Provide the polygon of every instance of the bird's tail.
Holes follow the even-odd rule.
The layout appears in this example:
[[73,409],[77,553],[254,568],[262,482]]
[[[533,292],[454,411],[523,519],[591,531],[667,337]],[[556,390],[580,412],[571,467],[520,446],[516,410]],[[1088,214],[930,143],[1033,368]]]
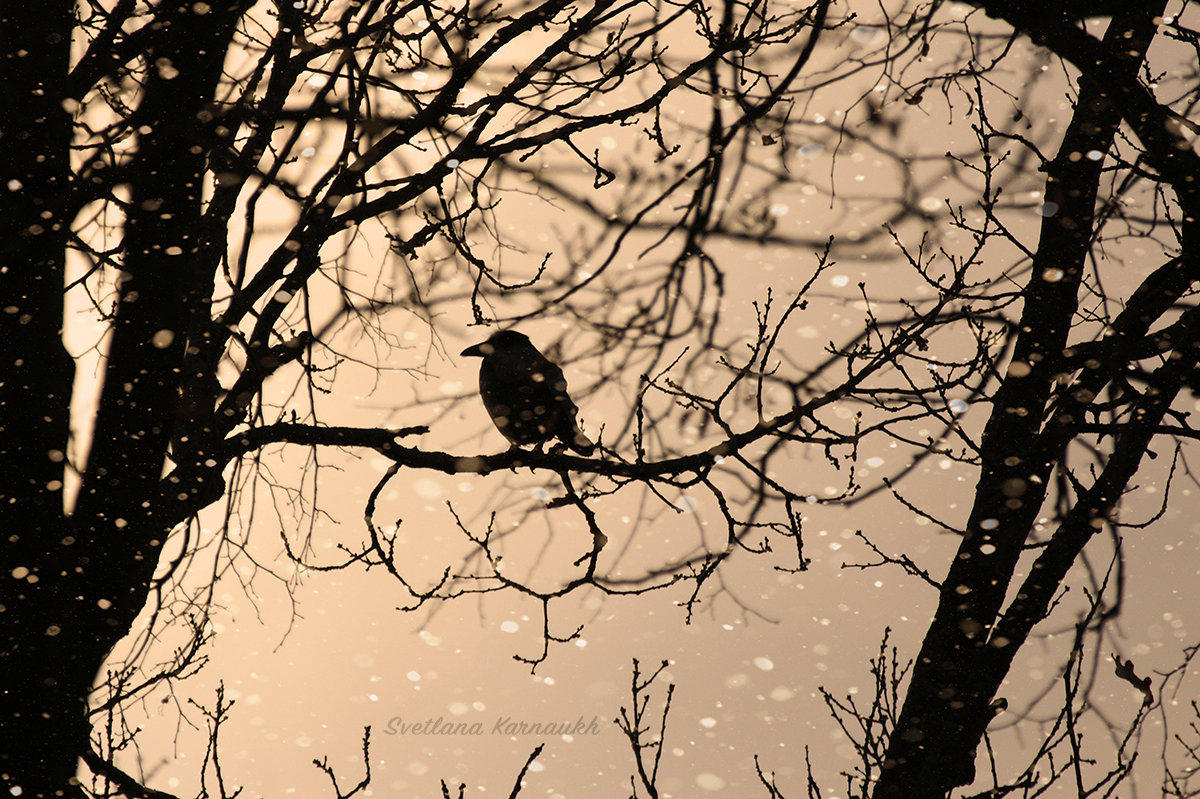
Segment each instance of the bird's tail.
[[586,457],[591,455],[594,451],[596,445],[589,439],[579,426],[577,422],[572,422],[571,429],[568,435],[562,437],[563,442],[571,449]]

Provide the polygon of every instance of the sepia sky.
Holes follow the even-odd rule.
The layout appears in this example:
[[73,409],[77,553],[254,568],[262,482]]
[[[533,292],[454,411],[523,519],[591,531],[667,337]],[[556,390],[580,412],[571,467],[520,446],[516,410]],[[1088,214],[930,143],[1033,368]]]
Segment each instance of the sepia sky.
[[[644,675],[669,664],[649,689],[648,723],[657,730],[668,685],[674,685],[658,774],[663,797],[766,797],[755,763],[790,797],[806,795],[806,760],[828,798],[843,797],[857,754],[822,696],[865,707],[875,692],[870,666],[884,639],[902,669],[916,653],[937,602],[937,590],[893,565],[862,569],[881,560],[858,532],[886,554],[906,556],[940,580],[959,540],[878,486],[895,475],[904,501],[951,525],[964,524],[977,472],[942,455],[921,458],[882,439],[864,444],[852,478],[815,449],[795,448],[785,459],[813,500],[802,509],[805,570],[795,571],[796,552],[735,553],[702,589],[689,621],[687,582],[624,598],[581,589],[549,603],[550,634],[578,639],[552,644],[535,670],[515,658],[537,659],[544,645],[541,603],[513,592],[470,595],[405,611],[411,597],[381,568],[324,571],[292,564],[284,545],[312,566],[339,563],[368,537],[363,508],[392,462],[374,453],[274,448],[240,498],[240,519],[210,508],[200,536],[174,542],[190,559],[179,597],[215,576],[206,667],[153,692],[126,719],[146,731],[118,763],[177,796],[196,795],[208,738],[204,708],[215,708],[218,690],[234,702],[220,731],[222,777],[250,797],[321,799],[335,792],[313,760],[328,760],[344,790],[362,776],[362,730],[370,726],[371,796],[433,797],[464,783],[467,797],[508,796],[526,758],[541,744],[521,797],[627,797],[636,765],[615,719],[628,708],[634,659]],[[978,150],[964,98],[933,97],[912,105],[866,67],[853,80],[808,92],[794,108],[812,131],[779,165],[790,177],[766,210],[780,234],[820,242],[834,235],[833,265],[817,276],[806,308],[790,319],[777,351],[782,364],[812,366],[863,328],[867,312],[894,319],[921,292],[884,230],[903,174],[929,220],[909,217],[895,230],[902,243],[915,247],[923,234],[951,253],[971,246],[938,212],[974,196],[947,166],[946,154]],[[381,317],[387,346],[348,326],[333,339],[346,358],[328,394],[315,399],[325,424],[431,428],[403,444],[466,456],[501,452],[508,444],[492,426],[476,394],[478,361],[457,354],[493,331],[473,324],[468,274],[441,287],[449,300],[434,324],[401,306]],[[557,478],[519,469],[483,477],[403,470],[380,493],[373,524],[395,536],[397,562],[418,589],[479,560],[463,528],[477,535],[492,526],[507,574],[546,589],[575,574],[592,538],[574,506],[546,507],[564,491]],[[1099,773],[1110,767],[1114,745],[1099,717],[1124,730],[1143,698],[1112,672],[1110,653],[1134,659],[1141,674],[1174,670],[1197,637],[1200,579],[1200,496],[1181,482],[1161,518],[1124,536],[1122,609],[1096,654],[1090,700],[1096,711],[1084,731]],[[707,495],[685,491],[659,497],[631,491],[595,504],[607,542],[599,562],[610,578],[638,579],[658,565],[721,542],[724,523]],[[1002,692],[1009,704],[988,729],[1001,771],[1017,772],[1053,721],[1062,696],[1062,671],[1086,597],[1071,591],[1020,654]],[[733,352],[754,337],[757,301],[784,303],[815,275],[818,251],[725,240],[713,249],[727,271],[719,338]],[[544,349],[555,343],[586,431],[630,452],[625,422],[639,390],[636,370],[612,379],[599,340],[554,318],[516,324]],[[510,247],[502,262],[513,275],[533,275],[546,252],[557,270],[594,224],[567,201],[515,192],[496,208],[496,226]],[[1022,40],[1005,79],[1017,90],[1037,74],[1036,91],[1020,95],[1030,137],[1054,148],[1068,109],[1063,68]],[[887,42],[875,6],[851,2],[858,17],[822,39],[808,84],[850,59],[871,63]],[[385,239],[364,233],[350,247],[346,268],[368,282],[406,279]],[[1167,449],[1144,469],[1122,507],[1123,519],[1146,520],[1158,513],[1170,460]],[[1035,240],[1044,176],[1032,169],[1007,195],[1006,219],[1017,234]],[[1136,797],[1159,795],[1161,719],[1152,714],[1143,731]],[[638,130],[618,129],[575,144],[615,160],[639,158]],[[866,115],[871,102],[905,131],[900,152],[881,151]],[[655,432],[675,455],[699,451],[714,432],[685,426]],[[182,627],[165,626],[142,655],[149,665],[166,659],[183,640]],[[964,430],[979,433],[989,409],[964,397],[949,406]],[[1184,707],[1200,693],[1195,664],[1162,703]],[[1098,536],[1085,566],[1101,577],[1114,557],[1111,541]],[[537,723],[568,723],[580,734],[511,734]],[[650,233],[624,244],[626,268],[636,271]],[[620,182],[595,190],[596,202],[617,204],[630,187]],[[506,318],[525,312],[520,293],[492,310]],[[948,43],[930,56],[933,71],[959,55]],[[790,396],[765,397],[767,415],[786,409]],[[949,357],[972,341],[933,340]],[[767,179],[751,172],[738,177],[753,194]],[[862,487],[851,501],[836,501],[851,478]],[[1019,255],[996,251],[997,268],[1010,269]],[[589,185],[592,177],[584,167],[561,180]],[[1141,276],[1113,273],[1113,292]],[[87,330],[73,331],[75,352],[86,349]],[[294,386],[279,383],[277,401],[285,406]],[[969,7],[950,3],[941,13],[966,16]],[[707,375],[694,369],[679,377],[700,384]],[[264,221],[264,238],[288,225]],[[1002,86],[988,99],[1003,106]],[[715,352],[711,380],[721,380]]]

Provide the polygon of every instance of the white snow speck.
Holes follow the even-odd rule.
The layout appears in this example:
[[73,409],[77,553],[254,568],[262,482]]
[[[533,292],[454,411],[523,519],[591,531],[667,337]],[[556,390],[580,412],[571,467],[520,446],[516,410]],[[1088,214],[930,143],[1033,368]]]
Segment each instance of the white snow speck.
[[878,41],[886,36],[883,30],[877,27],[866,25],[859,25],[851,34],[851,38],[860,43],[869,45]]
[[441,497],[444,493],[442,487],[437,481],[430,479],[421,479],[414,482],[414,488],[417,494],[425,499],[435,499]]

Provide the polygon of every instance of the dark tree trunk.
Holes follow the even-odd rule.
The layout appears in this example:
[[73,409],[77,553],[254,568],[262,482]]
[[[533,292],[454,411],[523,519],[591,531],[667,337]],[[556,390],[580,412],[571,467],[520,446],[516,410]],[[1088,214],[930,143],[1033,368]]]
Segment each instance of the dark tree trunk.
[[[878,797],[946,797],[953,788],[973,782],[976,750],[993,715],[990,705],[1031,628],[1046,614],[1054,592],[1088,539],[1101,527],[1137,467],[1156,425],[1182,384],[1182,374],[1162,372],[1163,383],[1155,401],[1148,403],[1135,429],[1118,439],[1113,457],[1091,491],[1083,492],[1008,609],[1001,611],[1023,548],[1041,508],[1051,471],[1083,417],[1069,412],[1070,400],[1052,394],[1078,301],[1077,296],[1089,254],[1102,161],[1081,157],[1085,152],[1108,152],[1118,126],[1128,112],[1115,88],[1084,75],[1074,113],[1056,158],[1049,164],[1045,198],[1059,207],[1042,224],[1012,361],[1028,365],[1028,373],[1009,376],[997,391],[981,445],[982,469],[965,535],[942,586],[938,608],[915,663],[912,678],[874,795]],[[1112,347],[1145,335],[1148,326],[1188,287],[1193,276],[1183,260],[1146,280],[1156,290],[1137,293],[1130,310],[1113,325]],[[1135,79],[1164,3],[1129,10],[1111,22],[1102,44],[1125,79]],[[1042,29],[1032,35],[1054,49]],[[1049,268],[1061,279],[1043,279]],[[1125,364],[1125,358],[1111,357],[1109,364]],[[1191,368],[1180,360],[1174,370]]]
[[[126,212],[121,264],[126,276],[115,305],[102,390],[80,494],[72,513],[64,510],[62,488],[68,445],[73,366],[62,342],[64,259],[80,188],[71,184],[70,149],[72,130],[69,50],[73,3],[57,0],[44,3],[5,3],[0,14],[0,112],[3,116],[1,187],[0,362],[0,609],[4,633],[0,656],[0,780],[5,796],[79,795],[74,778],[88,740],[87,699],[99,669],[147,601],[161,546],[174,525],[221,495],[220,467],[202,463],[212,454],[193,442],[194,463],[177,463],[175,474],[163,480],[171,436],[180,420],[177,411],[186,349],[207,321],[218,255],[203,225],[203,183],[209,152],[221,139],[210,132],[211,105],[235,23],[249,3],[211,4],[208,13],[192,13],[190,4],[162,12],[148,56],[152,62],[134,119],[138,128],[137,151],[125,176],[131,200]],[[198,381],[212,385],[211,371]]]
[[79,570],[87,568],[86,548],[63,518],[63,480],[69,430],[68,411],[74,368],[62,344],[64,265],[69,219],[71,121],[60,88],[68,70],[72,2],[50,0],[44,3],[5,3],[0,12],[0,151],[0,293],[0,339],[3,349],[0,379],[0,606],[0,774],[0,789],[7,795],[41,796],[67,790],[87,735],[85,703],[96,670],[113,642],[112,634],[98,641],[91,633],[96,606],[88,601]]

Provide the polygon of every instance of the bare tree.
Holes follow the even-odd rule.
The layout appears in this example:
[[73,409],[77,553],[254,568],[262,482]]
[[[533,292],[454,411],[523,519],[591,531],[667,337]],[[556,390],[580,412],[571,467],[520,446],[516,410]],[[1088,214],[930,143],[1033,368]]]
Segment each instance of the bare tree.
[[[512,267],[502,256],[510,244],[496,227],[496,197],[532,175],[537,193],[553,182],[555,165],[539,161],[544,150],[586,166],[600,183],[614,177],[580,142],[593,130],[629,125],[666,160],[679,146],[664,137],[690,134],[661,119],[661,108],[675,95],[705,96],[736,74],[737,115],[701,139],[701,165],[660,171],[668,180],[636,208],[641,216],[692,189],[688,239],[674,271],[699,258],[711,225],[710,179],[726,144],[751,132],[791,89],[823,28],[827,3],[766,16],[756,7],[659,6],[653,3],[438,4],[393,2],[118,2],[53,4],[4,9],[5,328],[4,425],[4,708],[4,780],[27,796],[72,792],[77,760],[89,750],[87,698],[104,657],[166,583],[154,575],[168,539],[188,535],[198,511],[218,500],[242,473],[230,467],[268,444],[369,447],[394,457],[399,466],[483,472],[517,462],[513,454],[475,461],[402,447],[398,439],[418,431],[328,427],[318,401],[339,353],[334,340],[348,326],[393,345],[377,320],[391,307],[432,318],[448,303],[467,306],[482,323],[494,298],[541,277],[536,303],[582,317],[605,300],[587,281],[568,278],[573,262]],[[65,310],[91,304],[102,361],[97,403],[72,422],[70,400],[92,389],[63,346]],[[368,232],[390,237],[396,259],[361,272]],[[640,326],[648,331],[674,315],[675,298],[647,303]],[[676,59],[661,40],[677,29],[689,32],[696,56]],[[115,674],[109,710],[146,685]],[[792,61],[781,75],[754,65],[769,53]],[[166,673],[185,671],[198,647],[189,644]],[[670,475],[680,468],[642,466],[641,472]],[[562,469],[572,463],[557,456],[538,463]],[[559,294],[587,296],[570,305]]]
[[[226,521],[250,512],[262,487],[276,488],[313,520],[324,449],[374,450],[392,461],[369,496],[362,540],[331,561],[312,554],[312,527],[284,533],[290,558],[310,569],[385,569],[410,596],[409,608],[475,593],[521,592],[542,608],[543,648],[519,657],[534,668],[578,632],[555,624],[553,602],[583,589],[615,594],[681,591],[687,612],[720,588],[721,566],[734,552],[772,556],[775,569],[804,570],[804,508],[891,491],[899,505],[962,536],[948,566],[888,553],[863,536],[883,565],[905,569],[938,591],[938,609],[910,673],[885,646],[871,666],[877,698],[867,710],[825,697],[860,751],[850,787],[861,795],[943,796],[970,783],[1014,655],[1052,611],[1101,530],[1120,551],[1120,503],[1156,439],[1196,437],[1177,401],[1196,387],[1195,231],[1200,174],[1193,149],[1197,40],[1184,6],[1166,20],[1159,4],[977,2],[834,8],[830,2],[528,2],[515,5],[362,0],[290,2],[63,2],[1,11],[4,181],[3,379],[3,692],[0,773],[11,794],[76,796],[81,758],[95,777],[91,793],[156,795],[112,762],[136,734],[120,724],[122,705],[203,665],[209,583],[176,607],[166,597],[188,578],[202,533],[197,514],[223,500]],[[599,361],[598,376],[577,397],[637,382],[624,416],[605,420],[598,457],[513,450],[487,456],[410,446],[423,422],[389,429],[350,425],[326,399],[358,365],[384,374],[403,345],[392,326],[398,314],[427,326],[428,354],[403,366],[417,375],[458,335],[447,315],[481,326],[560,320],[572,327],[551,349],[564,359]],[[473,548],[467,562],[428,581],[409,571],[395,530],[375,520],[384,486],[416,469],[480,475],[521,466],[548,484],[547,506],[573,509],[592,542],[555,585],[533,584],[501,568],[503,533],[489,520],[447,514]],[[671,556],[611,575],[604,507],[633,500],[643,509],[634,531],[701,502],[722,525]],[[1119,586],[1096,579],[1063,671],[1063,712],[1034,761],[1064,747],[1084,796],[1084,758],[1074,731],[1093,653],[1120,603]],[[962,524],[907,499],[904,486],[935,453],[979,474],[971,512]],[[97,672],[141,612],[184,624],[183,644],[157,669],[137,659],[97,681]],[[757,294],[750,332],[724,325],[741,259],[751,248],[785,253],[787,278]],[[833,333],[822,352],[799,352],[785,336],[819,307],[857,313],[852,334]],[[886,263],[888,276],[830,297],[818,281],[838,257]],[[910,463],[876,486],[858,479],[859,451],[883,441],[912,453]],[[531,207],[573,209],[578,226],[547,247],[522,235]],[[639,774],[632,788],[654,794],[658,760],[641,724],[644,705],[624,720]],[[973,140],[931,152],[918,131],[931,115],[969,116]],[[201,710],[211,732],[206,791],[226,796],[217,743],[228,703]],[[279,448],[312,453],[301,485],[276,482],[269,461]],[[798,192],[826,202],[818,236],[787,221]],[[1066,129],[1037,120],[1039,96],[1070,92]],[[866,194],[839,185],[841,159],[872,160]],[[794,458],[809,457],[842,487],[817,497]],[[320,761],[337,797],[355,795],[369,780],[369,732],[362,741],[367,773],[351,788]],[[833,92],[844,98],[836,118],[809,115],[805,104]],[[992,795],[1035,789],[1027,774],[993,777]],[[833,180],[803,183],[795,174],[810,157],[829,166]],[[1112,775],[1097,783],[1104,791],[1127,776],[1125,742]],[[238,550],[229,524],[219,534],[220,559]],[[1142,684],[1134,663],[1118,659],[1118,673]],[[75,368],[99,352],[98,379]],[[787,790],[759,768],[769,796]],[[634,702],[651,685],[634,670]],[[95,350],[66,347],[80,334]]]
[[[1198,357],[1192,284],[1198,275],[1193,251],[1200,163],[1184,135],[1184,116],[1193,101],[1189,93],[1178,110],[1156,97],[1145,77],[1153,71],[1143,64],[1152,40],[1163,26],[1164,3],[1125,7],[1108,23],[1102,40],[1089,35],[1065,14],[1042,19],[1003,4],[985,7],[1080,72],[1078,94],[1056,155],[1044,160],[1045,202],[1052,205],[1029,252],[1029,270],[1006,372],[989,394],[990,416],[975,449],[981,472],[959,550],[942,584],[939,608],[918,656],[875,795],[941,796],[973,780],[975,751],[994,712],[991,704],[1020,647],[1051,610],[1069,572],[1092,537],[1119,519],[1118,509],[1155,437],[1169,432],[1190,438],[1190,425],[1171,405],[1193,381]],[[1162,264],[1138,270],[1140,280],[1128,294],[1105,290],[1104,247],[1108,240],[1123,235],[1165,237]],[[1055,527],[1007,604],[1017,565],[1049,500]],[[1123,200],[1143,191],[1179,212],[1147,216],[1122,210]],[[1006,134],[980,121],[986,151]],[[1076,463],[1075,440],[1095,453],[1086,467]]]

